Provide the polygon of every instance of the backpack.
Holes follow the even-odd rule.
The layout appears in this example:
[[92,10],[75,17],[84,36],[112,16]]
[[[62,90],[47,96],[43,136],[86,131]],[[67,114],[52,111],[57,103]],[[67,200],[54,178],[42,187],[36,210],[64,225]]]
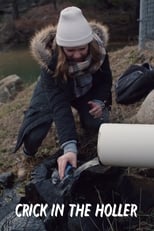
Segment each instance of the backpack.
[[130,65],[126,71],[122,74],[116,82],[115,85],[116,102],[120,104],[130,104],[134,103],[138,101],[142,98],[146,96],[153,88],[154,90],[154,69],[147,63],[145,63],[141,65],[138,64]]

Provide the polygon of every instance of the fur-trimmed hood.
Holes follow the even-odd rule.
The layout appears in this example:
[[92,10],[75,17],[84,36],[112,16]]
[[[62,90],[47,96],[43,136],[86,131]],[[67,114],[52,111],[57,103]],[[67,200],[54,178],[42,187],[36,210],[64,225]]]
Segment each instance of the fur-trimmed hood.
[[[40,66],[45,68],[48,69],[51,61],[56,44],[55,45],[56,26],[51,26],[53,25],[49,26],[36,33],[32,39],[30,45],[31,52],[36,61],[38,62]],[[103,42],[104,43],[104,47],[106,47],[108,42],[109,36],[108,32],[108,28],[100,23],[94,22],[90,22],[90,26],[91,26],[94,33],[96,33]]]

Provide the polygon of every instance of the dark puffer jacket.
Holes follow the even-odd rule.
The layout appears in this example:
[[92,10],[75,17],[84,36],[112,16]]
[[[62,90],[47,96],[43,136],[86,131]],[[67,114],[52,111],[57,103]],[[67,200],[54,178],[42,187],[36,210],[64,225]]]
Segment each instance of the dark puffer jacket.
[[[53,48],[53,43],[55,36],[56,28],[50,26],[36,34],[32,40],[31,47],[33,55],[40,65],[41,67],[41,73],[40,77],[38,81],[31,100],[30,105],[26,113],[21,127],[18,136],[17,143],[15,149],[15,153],[22,144],[24,139],[24,136],[30,132],[34,128],[42,124],[55,122],[59,138],[60,145],[70,140],[76,140],[77,138],[75,124],[71,108],[71,105],[74,100],[80,101],[84,97],[90,100],[97,99],[97,100],[106,101],[108,105],[111,105],[111,95],[112,77],[108,59],[108,55],[106,55],[103,63],[100,69],[92,75],[92,88],[83,96],[75,100],[73,79],[69,78],[67,82],[62,80],[62,78],[58,78],[52,77],[57,63],[57,56],[55,51]],[[92,23],[91,25],[93,29],[102,40],[106,46],[108,39],[108,34],[106,28],[100,24]]]

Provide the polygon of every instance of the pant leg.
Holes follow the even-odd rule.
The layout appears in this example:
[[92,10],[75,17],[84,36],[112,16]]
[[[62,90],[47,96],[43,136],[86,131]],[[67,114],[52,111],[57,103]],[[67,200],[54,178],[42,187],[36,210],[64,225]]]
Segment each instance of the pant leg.
[[35,154],[38,150],[38,149],[41,145],[43,140],[46,136],[51,126],[51,123],[45,123],[43,124],[42,124],[32,129],[29,133],[25,135],[24,139],[23,143],[24,141],[24,150],[25,154],[30,155],[30,156],[35,155]]
[[94,118],[89,112],[90,108],[88,104],[88,100],[84,99],[79,101],[73,102],[72,106],[78,111],[80,117],[80,121],[83,128],[90,131],[95,131],[97,132],[99,128],[102,123],[108,123],[109,121],[109,112],[108,108],[104,108],[103,111],[103,116],[100,120],[100,118]]

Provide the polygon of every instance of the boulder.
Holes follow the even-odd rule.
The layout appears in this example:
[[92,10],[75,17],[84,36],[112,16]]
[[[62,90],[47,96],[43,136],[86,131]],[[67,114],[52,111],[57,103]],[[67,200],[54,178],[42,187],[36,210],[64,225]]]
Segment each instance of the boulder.
[[22,86],[23,82],[20,77],[14,74],[15,75],[10,75],[6,77],[1,80],[0,81],[0,103],[5,103],[13,99],[14,99],[14,98],[21,89],[22,91]]
[[152,90],[145,99],[142,104],[136,115],[133,116],[130,120],[135,123],[148,124],[154,124],[154,90]]

